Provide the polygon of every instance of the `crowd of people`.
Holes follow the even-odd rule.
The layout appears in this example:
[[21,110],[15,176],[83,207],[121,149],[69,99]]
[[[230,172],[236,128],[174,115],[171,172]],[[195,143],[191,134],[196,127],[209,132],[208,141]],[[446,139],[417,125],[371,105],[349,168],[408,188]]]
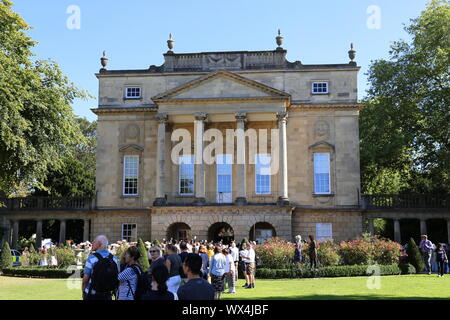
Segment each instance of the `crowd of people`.
[[242,267],[246,282],[244,287],[248,289],[255,289],[255,242],[243,243],[239,249],[234,241],[228,245],[191,241],[165,241],[158,245],[151,245],[148,251],[150,266],[149,270],[145,272],[138,262],[141,257],[141,253],[135,244],[127,248],[120,261],[112,252],[116,248],[108,244],[108,239],[104,236],[98,236],[90,246],[91,252],[85,263],[82,285],[83,299],[88,300],[110,300],[114,297],[120,300],[218,300],[223,293],[235,294],[239,268]]

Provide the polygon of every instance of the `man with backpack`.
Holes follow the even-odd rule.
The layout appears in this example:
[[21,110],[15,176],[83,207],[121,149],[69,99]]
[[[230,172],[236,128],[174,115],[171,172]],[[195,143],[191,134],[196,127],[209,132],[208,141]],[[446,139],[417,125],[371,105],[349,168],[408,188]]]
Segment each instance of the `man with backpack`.
[[108,240],[105,236],[101,235],[94,240],[92,247],[92,252],[87,259],[84,270],[84,274],[82,284],[83,300],[112,300],[112,295],[116,293],[119,283],[118,279],[119,269],[118,260],[107,250],[108,246]]

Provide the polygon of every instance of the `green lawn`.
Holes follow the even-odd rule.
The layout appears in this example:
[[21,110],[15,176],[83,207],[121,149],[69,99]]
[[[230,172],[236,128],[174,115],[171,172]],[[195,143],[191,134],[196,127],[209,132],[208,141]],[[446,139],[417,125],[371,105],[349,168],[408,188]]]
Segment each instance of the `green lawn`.
[[[435,275],[418,275],[408,276],[387,276],[381,277],[381,289],[367,289],[367,277],[335,278],[302,279],[288,280],[257,280],[255,289],[242,289],[243,281],[239,281],[236,295],[224,294],[222,299],[312,299],[316,300],[347,299],[450,299],[450,275],[440,279]],[[0,300],[75,300],[80,299],[80,289],[68,289],[67,280],[26,279],[22,278],[0,277]],[[77,279],[69,285],[76,288],[81,282]]]

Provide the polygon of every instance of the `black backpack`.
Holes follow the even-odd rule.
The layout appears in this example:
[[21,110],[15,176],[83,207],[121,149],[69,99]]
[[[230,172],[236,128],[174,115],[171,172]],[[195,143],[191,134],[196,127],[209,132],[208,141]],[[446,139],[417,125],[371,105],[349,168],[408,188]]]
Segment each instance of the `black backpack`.
[[136,291],[134,292],[132,291],[130,281],[127,281],[130,290],[131,290],[134,300],[142,300],[143,295],[144,295],[149,291],[150,287],[150,283],[149,278],[150,276],[148,272],[143,272],[139,265],[133,265],[131,267],[137,276],[137,282]]
[[119,285],[118,276],[118,267],[111,253],[108,257],[104,258],[98,253],[93,254],[98,258],[98,262],[94,265],[93,272],[91,278],[91,282],[90,289],[94,289],[98,293],[113,293],[117,290]]

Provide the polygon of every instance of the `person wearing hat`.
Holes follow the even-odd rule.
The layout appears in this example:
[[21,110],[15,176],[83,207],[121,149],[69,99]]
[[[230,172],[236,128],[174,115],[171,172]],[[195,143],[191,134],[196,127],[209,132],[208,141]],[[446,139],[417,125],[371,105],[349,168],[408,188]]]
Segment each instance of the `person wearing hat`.
[[432,242],[428,239],[427,235],[422,235],[421,237],[421,241],[419,245],[419,249],[421,250],[424,263],[429,275],[431,275],[431,258],[433,250],[433,246]]

